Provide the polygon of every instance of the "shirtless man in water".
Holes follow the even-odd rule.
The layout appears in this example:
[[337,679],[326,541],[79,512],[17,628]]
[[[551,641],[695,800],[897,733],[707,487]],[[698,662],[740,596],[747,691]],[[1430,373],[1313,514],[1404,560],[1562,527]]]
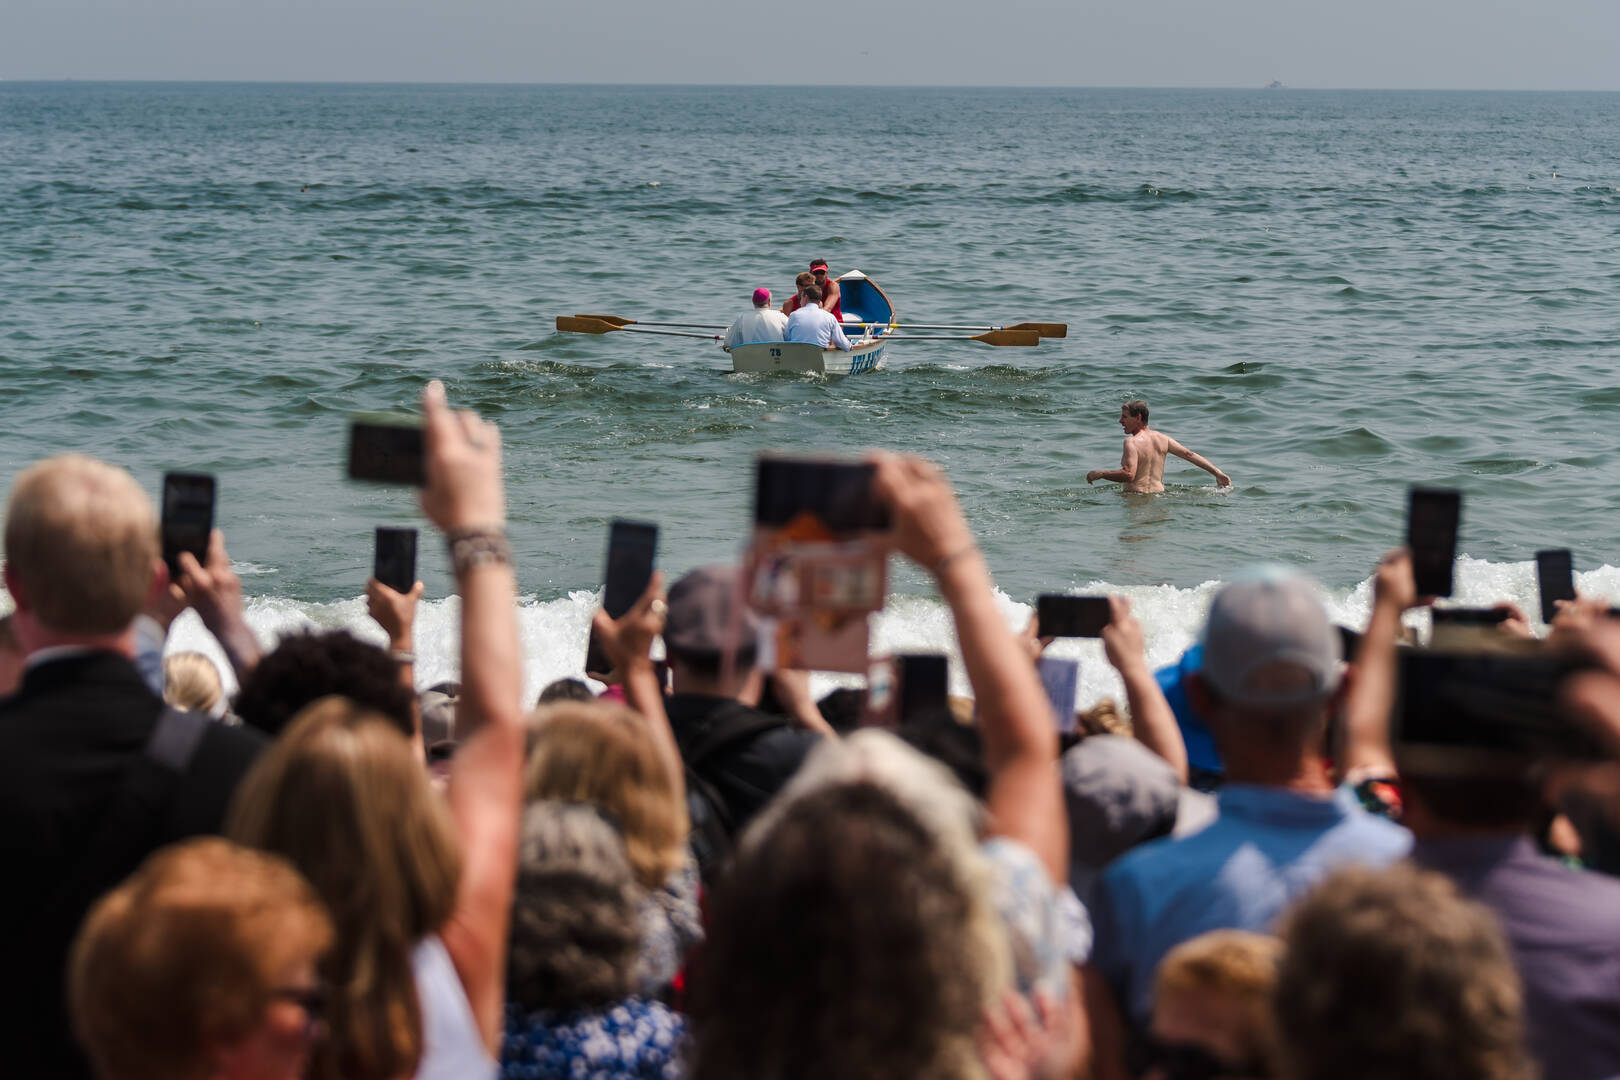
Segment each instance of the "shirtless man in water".
[[1164,491],[1162,477],[1167,454],[1173,454],[1212,474],[1220,487],[1231,486],[1231,478],[1202,456],[1189,450],[1165,433],[1150,429],[1148,425],[1149,410],[1145,401],[1134,400],[1123,404],[1119,421],[1126,434],[1120,469],[1114,470],[1094,470],[1087,473],[1087,484],[1100,479],[1121,482],[1128,493],[1159,493]]

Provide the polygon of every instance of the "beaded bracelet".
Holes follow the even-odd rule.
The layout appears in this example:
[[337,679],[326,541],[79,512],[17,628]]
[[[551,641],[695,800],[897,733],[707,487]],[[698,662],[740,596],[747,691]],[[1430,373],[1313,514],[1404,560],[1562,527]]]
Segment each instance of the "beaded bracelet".
[[512,549],[503,529],[498,527],[461,530],[446,534],[454,576],[460,577],[477,567],[485,565],[512,565]]

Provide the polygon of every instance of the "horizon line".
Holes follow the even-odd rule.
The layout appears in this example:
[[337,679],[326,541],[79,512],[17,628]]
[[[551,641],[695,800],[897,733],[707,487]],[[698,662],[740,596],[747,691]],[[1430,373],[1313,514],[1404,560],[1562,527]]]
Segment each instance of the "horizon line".
[[0,76],[0,86],[82,84],[88,85],[305,86],[490,87],[665,89],[810,89],[833,90],[1053,90],[1208,91],[1266,91],[1404,93],[1495,93],[1606,94],[1620,93],[1620,87],[1609,89],[1542,87],[1442,87],[1270,85],[1261,84],[1191,85],[930,83],[818,84],[813,83],[769,82],[718,83],[690,81],[676,82],[543,81],[505,80],[313,79],[244,79],[57,76],[9,78]]

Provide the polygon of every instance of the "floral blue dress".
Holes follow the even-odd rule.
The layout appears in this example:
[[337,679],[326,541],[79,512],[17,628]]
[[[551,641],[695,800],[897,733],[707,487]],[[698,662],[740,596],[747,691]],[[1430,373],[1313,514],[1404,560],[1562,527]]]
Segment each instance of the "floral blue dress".
[[685,1019],[659,1002],[633,997],[596,1011],[526,1013],[509,1003],[507,1008],[501,1056],[501,1080],[680,1080],[684,1072],[681,1058],[685,1033]]

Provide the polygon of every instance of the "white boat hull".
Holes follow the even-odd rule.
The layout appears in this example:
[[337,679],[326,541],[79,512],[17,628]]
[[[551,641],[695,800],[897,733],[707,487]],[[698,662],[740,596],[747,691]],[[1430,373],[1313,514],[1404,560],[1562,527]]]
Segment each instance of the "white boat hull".
[[734,372],[801,372],[842,376],[862,373],[877,368],[888,342],[882,337],[869,341],[855,342],[851,351],[828,349],[809,343],[793,342],[770,342],[746,344],[733,347],[730,351]]

